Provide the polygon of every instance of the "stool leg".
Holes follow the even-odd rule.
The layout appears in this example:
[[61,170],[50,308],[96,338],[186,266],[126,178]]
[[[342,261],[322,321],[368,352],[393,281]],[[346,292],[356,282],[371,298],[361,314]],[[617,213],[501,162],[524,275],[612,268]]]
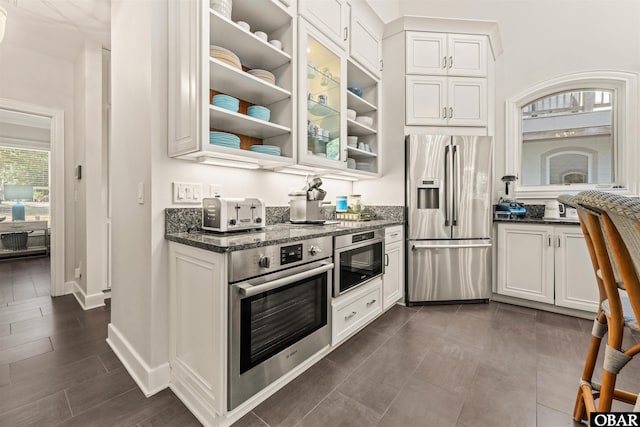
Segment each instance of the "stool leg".
[[[595,320],[586,360],[582,375],[581,380],[590,384],[593,376],[602,338],[606,332],[606,318],[604,313],[600,312]],[[574,421],[587,420],[587,412],[591,412],[586,408],[585,401],[585,391],[581,382],[578,391],[574,408]]]

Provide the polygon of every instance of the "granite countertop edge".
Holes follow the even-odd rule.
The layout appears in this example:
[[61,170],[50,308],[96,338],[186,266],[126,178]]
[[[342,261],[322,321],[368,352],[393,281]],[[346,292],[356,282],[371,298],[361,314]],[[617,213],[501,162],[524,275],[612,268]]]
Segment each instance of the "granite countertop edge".
[[564,219],[554,220],[550,220],[542,218],[534,218],[512,219],[502,219],[494,218],[493,221],[495,223],[525,223],[530,224],[553,225],[572,225],[579,226],[579,220],[568,220]]
[[[168,233],[164,235],[166,240],[218,253],[225,253],[247,249],[327,236],[335,236],[376,229],[397,225],[404,225],[404,221],[396,220],[375,220],[362,222],[342,222],[335,224],[302,226],[289,224],[276,224],[272,226],[267,226],[265,230],[261,230],[251,233],[229,234],[217,234],[200,231],[192,232]],[[292,231],[296,235],[291,235]]]

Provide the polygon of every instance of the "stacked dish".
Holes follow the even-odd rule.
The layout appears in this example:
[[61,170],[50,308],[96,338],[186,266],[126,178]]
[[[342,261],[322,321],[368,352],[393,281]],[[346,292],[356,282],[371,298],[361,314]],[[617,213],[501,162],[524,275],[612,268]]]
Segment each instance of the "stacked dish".
[[254,105],[247,108],[247,115],[254,118],[266,121],[270,121],[270,110],[267,108],[262,106],[256,105]]
[[280,156],[281,152],[281,151],[280,147],[271,145],[254,145],[250,147],[250,151],[256,152],[259,153],[272,155],[276,156]]
[[217,12],[226,18],[231,20],[232,6],[232,0],[210,0],[210,7]]
[[222,108],[235,112],[238,112],[239,108],[239,99],[226,95],[218,94],[213,97],[213,105]]
[[355,168],[358,170],[370,172],[373,172],[372,165],[371,163],[363,162],[356,162]]
[[210,56],[219,60],[227,64],[240,70],[242,69],[239,57],[231,51],[222,47],[214,45],[210,45]]
[[275,85],[276,80],[274,75],[270,72],[265,70],[259,69],[253,69],[248,71],[246,71],[250,74],[271,84]]
[[357,116],[355,119],[355,121],[365,126],[370,127],[373,125],[373,118],[366,116]]
[[350,169],[356,169],[356,160],[352,158],[347,158],[347,167]]
[[224,147],[231,148],[240,149],[240,138],[236,135],[224,132],[210,131],[210,144]]

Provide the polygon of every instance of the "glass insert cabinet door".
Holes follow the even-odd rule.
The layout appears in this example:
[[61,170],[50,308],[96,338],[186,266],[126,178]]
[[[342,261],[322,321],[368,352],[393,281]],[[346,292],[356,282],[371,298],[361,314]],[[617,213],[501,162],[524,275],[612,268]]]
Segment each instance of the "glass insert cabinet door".
[[346,116],[345,112],[346,98],[345,86],[346,54],[334,45],[322,35],[317,33],[303,21],[300,28],[301,44],[300,42],[299,71],[300,111],[307,114],[300,114],[299,145],[298,149],[299,159],[302,163],[313,165],[329,165],[334,168],[346,168]]

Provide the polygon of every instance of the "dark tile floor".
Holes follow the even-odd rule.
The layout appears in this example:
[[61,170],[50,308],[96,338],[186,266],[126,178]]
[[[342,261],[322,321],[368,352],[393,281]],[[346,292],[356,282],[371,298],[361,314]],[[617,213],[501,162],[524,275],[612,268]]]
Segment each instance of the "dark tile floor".
[[[571,413],[591,328],[589,321],[497,303],[482,305],[460,305],[411,308],[396,306],[236,423],[236,427],[293,425],[308,426],[538,426],[543,427],[572,426]],[[52,299],[48,295],[48,260],[44,258],[21,261],[0,261],[0,348],[0,426],[196,426],[200,425],[169,389],[146,399],[105,342],[110,306],[83,312],[72,295]],[[618,384],[632,391],[640,391],[640,364],[633,361],[624,370]],[[640,342],[640,336],[632,336],[627,342]]]

